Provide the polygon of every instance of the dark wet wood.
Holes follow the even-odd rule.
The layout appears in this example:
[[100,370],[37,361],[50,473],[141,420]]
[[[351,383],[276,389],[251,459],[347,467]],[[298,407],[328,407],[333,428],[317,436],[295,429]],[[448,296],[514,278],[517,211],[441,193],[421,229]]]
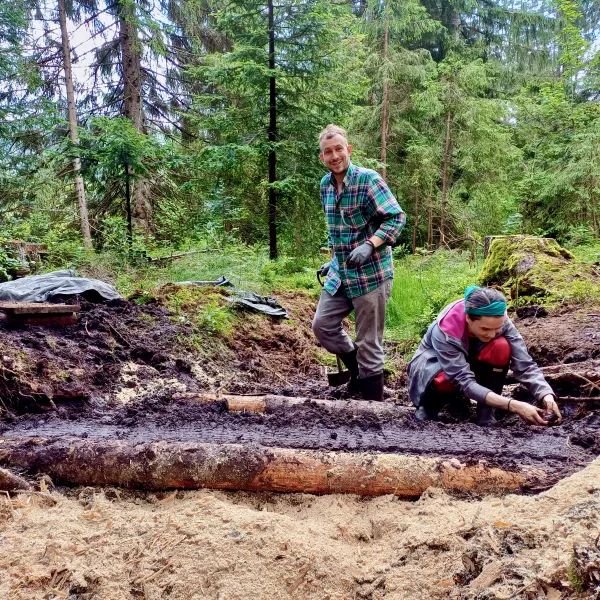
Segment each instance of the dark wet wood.
[[45,303],[23,302],[0,302],[0,311],[3,311],[11,315],[25,315],[48,314],[68,314],[80,312],[81,308],[80,305],[72,305]]
[[593,397],[585,396],[579,396],[581,397],[573,396],[564,396],[557,398],[558,403],[564,402],[567,403],[600,403],[600,396]]
[[431,486],[453,490],[480,493],[512,492],[544,485],[547,475],[541,470],[516,466],[512,471],[490,466],[482,461],[475,464],[465,464],[455,460],[394,454],[333,452],[261,447],[256,445],[159,442],[137,444],[116,440],[64,437],[55,439],[39,438],[0,438],[0,463],[47,474],[57,483],[88,485],[112,485],[145,490],[214,488],[219,489],[314,493],[318,494],[347,493],[369,496],[392,494],[400,497],[416,498]]
[[7,491],[11,492],[20,490],[21,491],[28,491],[32,490],[32,486],[27,481],[21,477],[12,473],[6,469],[0,468],[0,491]]
[[194,393],[179,393],[173,395],[173,399],[204,404],[208,404],[220,402],[225,402],[229,411],[239,412],[244,411],[249,412],[270,414],[278,410],[295,407],[308,406],[319,407],[336,411],[346,411],[357,414],[371,414],[393,416],[409,415],[415,411],[411,408],[398,406],[391,402],[375,402],[359,400],[335,400],[315,399],[303,397],[293,397],[278,395],[246,395],[224,394]]

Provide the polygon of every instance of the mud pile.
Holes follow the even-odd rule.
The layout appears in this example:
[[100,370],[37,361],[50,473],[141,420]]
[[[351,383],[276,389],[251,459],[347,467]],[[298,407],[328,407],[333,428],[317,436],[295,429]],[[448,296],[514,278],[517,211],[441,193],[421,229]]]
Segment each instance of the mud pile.
[[177,391],[217,390],[226,387],[232,391],[254,385],[258,389],[265,385],[269,390],[295,386],[309,374],[316,378],[320,369],[314,360],[315,349],[309,327],[313,302],[304,294],[284,299],[295,322],[275,321],[266,317],[251,315],[242,320],[231,339],[226,341],[194,326],[183,313],[176,314],[157,303],[139,305],[132,301],[118,300],[100,304],[94,304],[78,298],[71,300],[81,305],[78,324],[69,327],[49,328],[37,327],[13,328],[0,321],[0,395],[5,413],[14,414],[52,410],[60,403],[77,401],[110,402],[118,398],[127,400],[141,392],[170,387]]
[[[229,344],[218,347],[209,338],[205,349],[189,342],[199,334],[190,323],[158,306],[138,306],[132,302],[121,301],[100,305],[85,303],[77,326],[51,330],[2,330],[3,344],[17,357],[4,363],[5,382],[22,411],[30,397],[35,409],[52,408],[41,415],[6,414],[0,431],[7,438],[41,437],[50,440],[72,435],[98,441],[114,439],[139,445],[160,441],[219,444],[245,444],[313,450],[398,453],[458,459],[470,465],[484,459],[486,464],[510,470],[523,465],[545,469],[548,485],[584,466],[600,453],[600,417],[597,402],[568,403],[562,406],[565,422],[559,428],[543,429],[528,427],[515,415],[497,415],[504,420],[494,430],[482,430],[471,421],[459,422],[444,414],[442,423],[415,423],[400,376],[389,383],[392,401],[407,407],[401,417],[331,410],[310,402],[268,414],[228,413],[223,404],[205,406],[175,398],[178,392],[206,391],[248,393],[259,391],[312,398],[325,398],[339,395],[341,391],[327,388],[323,369],[316,364],[310,324],[312,313],[310,297],[289,297],[285,303],[296,322],[277,322],[257,314],[243,321]],[[599,387],[580,373],[600,372],[596,359],[600,352],[596,312],[564,310],[542,318],[533,316],[515,320],[537,362],[549,369],[548,378],[562,396],[599,396]],[[17,370],[18,362],[36,366],[31,372]],[[523,389],[512,389],[514,397],[529,399]],[[7,369],[18,375],[11,381],[6,377]]]

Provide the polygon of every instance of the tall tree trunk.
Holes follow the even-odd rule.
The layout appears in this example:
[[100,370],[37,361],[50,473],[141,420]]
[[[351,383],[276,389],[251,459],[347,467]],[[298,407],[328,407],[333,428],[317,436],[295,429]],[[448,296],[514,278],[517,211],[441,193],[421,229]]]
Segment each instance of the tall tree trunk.
[[417,233],[419,222],[419,204],[420,194],[421,193],[417,192],[415,200],[415,207],[413,231],[412,240],[412,245],[411,250],[414,255],[416,251],[416,247]]
[[592,226],[595,238],[599,237],[598,225],[597,212],[597,204],[596,200],[595,191],[596,186],[595,177],[592,176],[591,179],[589,192],[590,200],[589,199],[590,204],[592,220]]
[[126,197],[126,207],[127,229],[127,247],[130,252],[132,248],[133,234],[132,214],[131,195],[131,187],[130,183],[131,179],[130,174],[131,170],[129,165],[125,163],[124,168],[125,177]]
[[430,192],[428,199],[428,232],[427,245],[428,251],[434,247],[433,220],[433,196]]
[[445,143],[442,172],[442,200],[440,220],[440,246],[448,247],[445,239],[446,235],[447,198],[449,183],[449,170],[451,159],[452,148],[451,131],[451,127],[452,115],[450,111],[447,113],[446,124]]
[[[59,16],[62,40],[63,60],[67,98],[69,128],[70,138],[73,144],[77,146],[79,143],[75,102],[71,63],[70,48],[66,21],[65,0],[58,0]],[[73,162],[74,178],[80,224],[84,247],[89,250],[93,248],[83,179],[81,175],[81,165],[79,157],[74,157]]]
[[386,166],[387,158],[387,142],[389,127],[389,109],[388,105],[389,93],[388,60],[389,62],[389,9],[386,5],[385,14],[385,23],[383,53],[383,85],[382,108],[381,152],[381,161],[384,165],[380,173],[385,180],[387,176],[387,170]]
[[[121,51],[124,93],[124,116],[129,119],[135,128],[141,133],[145,133],[142,98],[142,77],[140,44],[135,23],[135,15],[130,6],[119,1],[119,39]],[[146,232],[150,232],[154,229],[152,205],[149,196],[149,186],[146,180],[136,179],[132,186],[133,203],[132,210],[134,224]]]
[[276,80],[274,72],[275,66],[275,43],[274,20],[274,11],[273,0],[268,0],[269,51],[269,68],[271,72],[269,83],[270,84],[269,95],[269,126],[268,131],[269,149],[268,158],[269,180],[268,216],[269,228],[270,259],[276,259],[278,255],[277,246],[277,229],[276,225],[277,211],[277,204],[276,191],[273,185],[276,180],[276,154],[274,146],[277,134]]

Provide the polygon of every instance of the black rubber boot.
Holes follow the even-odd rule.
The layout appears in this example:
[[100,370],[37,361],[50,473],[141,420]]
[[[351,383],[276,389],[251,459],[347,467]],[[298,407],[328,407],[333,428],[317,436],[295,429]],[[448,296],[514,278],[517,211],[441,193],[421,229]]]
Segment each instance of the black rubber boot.
[[447,410],[450,416],[458,420],[469,420],[471,413],[471,402],[462,393],[457,393],[452,395],[448,403]]
[[493,415],[493,407],[478,402],[477,406],[476,417],[476,425],[483,427],[490,427],[495,425],[496,421]]
[[384,374],[382,373],[365,378],[359,379],[358,382],[364,400],[380,401],[384,401]]
[[357,360],[357,350],[356,348],[352,351],[347,353],[339,354],[340,359],[344,365],[350,372],[350,380],[347,385],[347,390],[350,395],[359,395],[360,391],[360,387],[358,382],[359,368]]
[[479,362],[473,367],[477,382],[499,395],[502,395],[503,388],[505,383],[508,371],[508,366],[504,367],[496,367],[490,364]]
[[428,388],[422,397],[419,405],[415,413],[415,419],[419,421],[439,421],[439,413],[445,404],[446,400],[443,395],[433,389]]
[[[493,392],[501,396],[508,371],[508,366],[504,367],[497,367],[490,364],[479,362],[474,369],[477,381],[482,385],[488,388]],[[494,417],[494,409],[486,404],[477,403],[476,421],[477,425],[484,427],[489,427],[496,424],[496,420]]]

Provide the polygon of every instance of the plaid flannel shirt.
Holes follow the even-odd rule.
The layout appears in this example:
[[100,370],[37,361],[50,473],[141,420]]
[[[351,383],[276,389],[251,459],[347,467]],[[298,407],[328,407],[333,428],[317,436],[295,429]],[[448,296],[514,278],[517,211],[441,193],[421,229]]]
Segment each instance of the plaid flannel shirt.
[[[324,208],[328,231],[329,245],[333,249],[334,253],[324,287],[333,296],[343,284],[346,295],[351,298],[360,296],[372,291],[381,285],[385,280],[394,276],[391,244],[395,243],[406,221],[405,214],[385,182],[377,172],[350,164],[344,179],[341,195],[337,195],[335,178],[332,172],[323,177],[320,186],[321,201]],[[345,262],[351,251],[374,235],[387,242],[376,249],[370,258],[360,267],[354,268],[346,267]]]

